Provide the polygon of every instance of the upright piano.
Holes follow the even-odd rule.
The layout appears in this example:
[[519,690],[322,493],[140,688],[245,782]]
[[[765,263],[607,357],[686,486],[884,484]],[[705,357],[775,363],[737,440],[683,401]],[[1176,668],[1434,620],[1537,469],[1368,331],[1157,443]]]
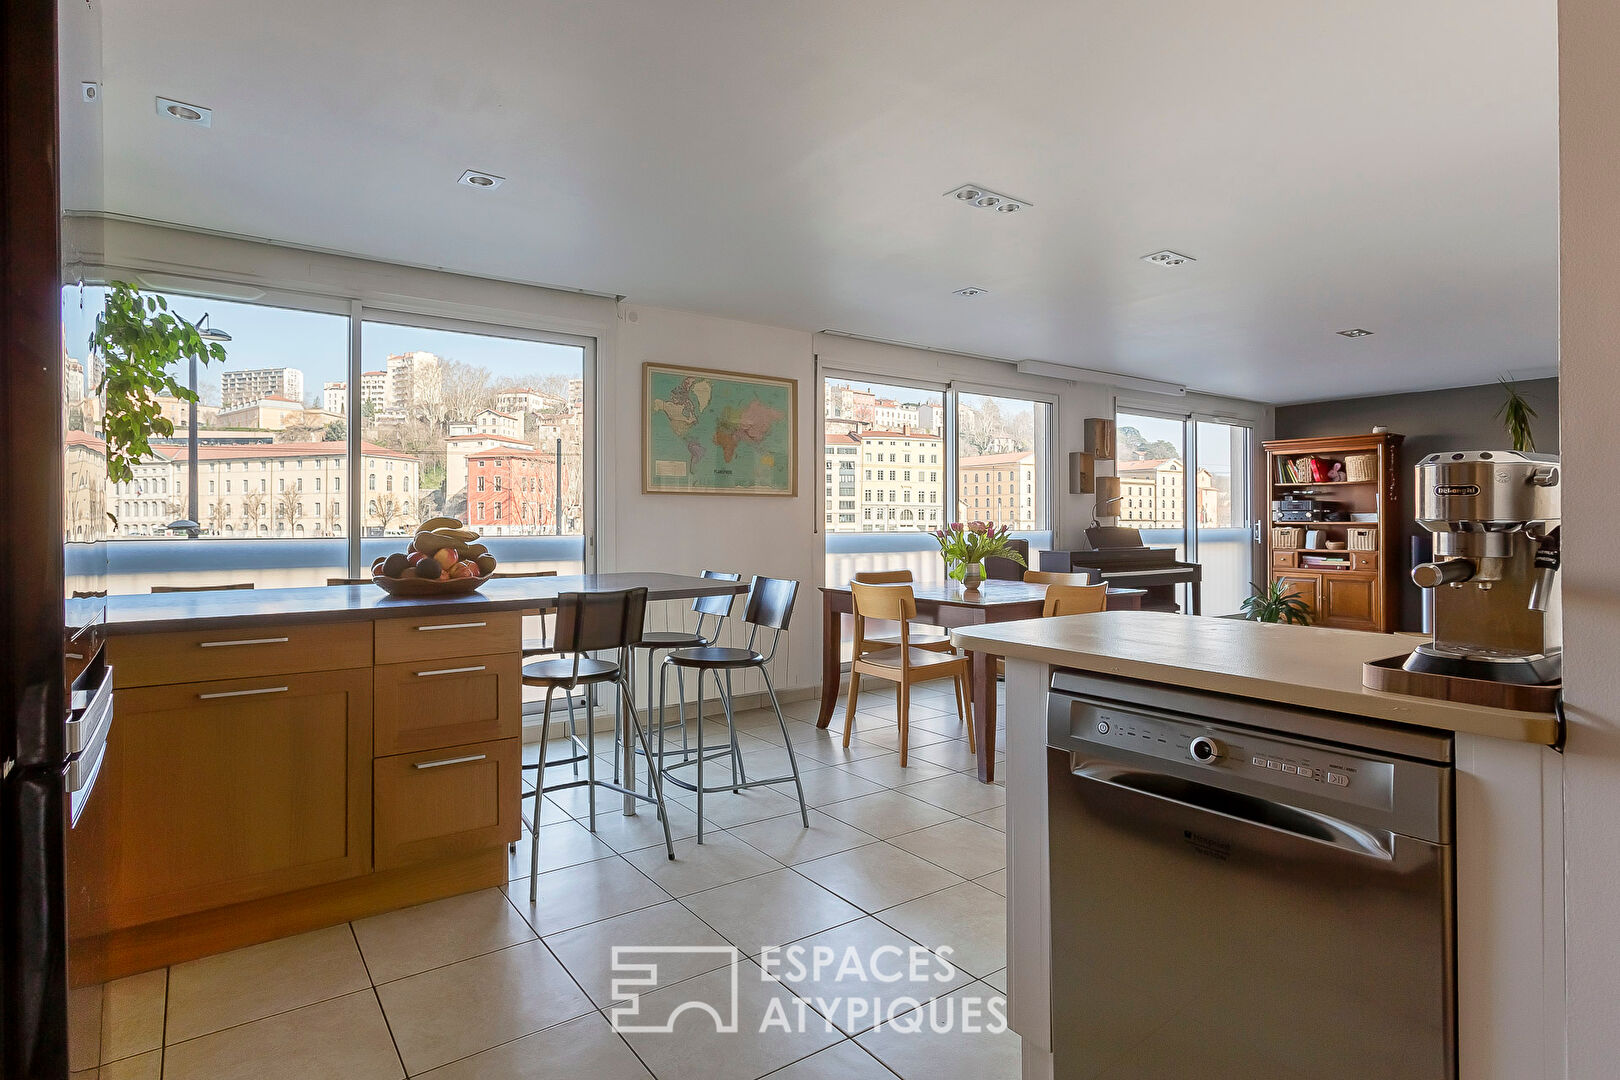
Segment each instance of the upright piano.
[[1190,613],[1196,615],[1201,613],[1201,566],[1196,563],[1180,561],[1174,548],[1145,546],[1138,530],[1127,527],[1094,526],[1086,530],[1088,548],[1069,551],[1044,551],[1039,553],[1039,569],[1056,572],[1089,572],[1094,579],[1119,587],[1145,588],[1147,592],[1142,605],[1144,610],[1179,612],[1175,587],[1186,582],[1190,587]]

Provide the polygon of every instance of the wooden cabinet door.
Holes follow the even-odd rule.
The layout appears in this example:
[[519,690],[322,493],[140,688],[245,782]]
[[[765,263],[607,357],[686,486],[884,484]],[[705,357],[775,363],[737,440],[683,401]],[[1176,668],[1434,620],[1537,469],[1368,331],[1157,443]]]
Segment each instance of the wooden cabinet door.
[[1323,625],[1346,629],[1373,630],[1378,628],[1379,612],[1375,574],[1340,573],[1322,575]]
[[520,653],[511,653],[383,665],[375,667],[375,755],[382,756],[522,735],[522,682]]
[[115,718],[97,790],[103,851],[79,853],[103,861],[106,895],[78,933],[125,927],[333,881],[367,872],[371,862],[372,671],[367,668],[117,690]]
[[1282,573],[1273,574],[1273,580],[1285,584],[1289,593],[1298,597],[1306,603],[1310,610],[1309,618],[1312,625],[1319,625],[1322,620],[1322,607],[1320,591],[1321,581],[1320,575],[1300,572]]
[[449,858],[517,841],[520,835],[521,743],[516,737],[381,758],[375,760],[375,865],[378,871],[425,860]]

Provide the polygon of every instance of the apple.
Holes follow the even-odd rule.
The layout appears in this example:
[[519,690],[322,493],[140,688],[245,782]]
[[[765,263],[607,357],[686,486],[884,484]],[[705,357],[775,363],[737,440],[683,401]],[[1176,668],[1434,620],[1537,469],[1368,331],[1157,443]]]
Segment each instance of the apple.
[[440,549],[433,554],[432,558],[436,560],[443,569],[448,570],[459,561],[459,556],[455,549],[446,547]]
[[409,565],[414,566],[420,562],[424,557],[421,552],[412,549],[406,555],[407,560]]
[[452,579],[459,579],[477,577],[476,566],[472,563],[465,561],[459,561],[449,568],[447,576]]

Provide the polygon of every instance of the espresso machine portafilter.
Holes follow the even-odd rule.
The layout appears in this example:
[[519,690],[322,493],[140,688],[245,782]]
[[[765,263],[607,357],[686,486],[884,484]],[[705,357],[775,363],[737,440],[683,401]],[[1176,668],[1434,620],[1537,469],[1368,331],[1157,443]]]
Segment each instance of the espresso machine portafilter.
[[1560,559],[1559,461],[1557,456],[1509,451],[1467,451],[1429,455],[1416,465],[1416,519],[1433,537],[1433,560],[1413,567],[1413,582],[1434,592],[1434,641],[1418,646],[1404,665],[1407,670],[1509,683],[1537,685],[1558,681],[1561,675],[1561,650],[1547,644],[1545,617]]

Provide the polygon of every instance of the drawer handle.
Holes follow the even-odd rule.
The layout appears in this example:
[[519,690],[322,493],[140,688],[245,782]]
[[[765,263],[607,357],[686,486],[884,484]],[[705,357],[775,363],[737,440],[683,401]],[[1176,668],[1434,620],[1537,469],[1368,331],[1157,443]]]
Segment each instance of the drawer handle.
[[420,671],[416,673],[417,677],[425,677],[478,672],[488,670],[485,665],[472,666]]
[[206,648],[285,643],[289,642],[289,637],[272,637],[270,638],[246,639],[223,641],[202,642],[199,647]]
[[414,768],[419,770],[481,761],[487,758],[487,754],[478,754],[434,761],[414,763]]
[[198,697],[205,700],[271,694],[286,692],[290,689],[286,686],[275,687],[199,694]]
[[420,631],[434,631],[458,629],[481,628],[487,626],[486,622],[472,622],[430,625],[423,625],[415,628]]

